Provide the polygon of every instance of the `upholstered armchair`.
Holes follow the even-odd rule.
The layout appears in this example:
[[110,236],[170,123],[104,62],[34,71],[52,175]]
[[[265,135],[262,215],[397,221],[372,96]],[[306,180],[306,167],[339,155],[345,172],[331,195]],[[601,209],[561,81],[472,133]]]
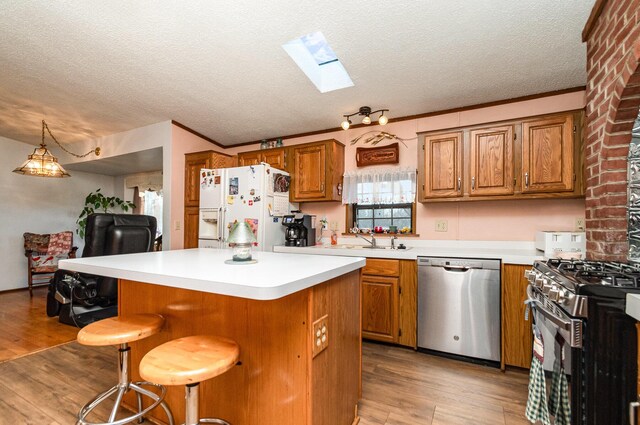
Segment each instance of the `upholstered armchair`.
[[28,285],[30,296],[33,296],[33,285],[47,285],[58,267],[58,260],[68,258],[75,258],[77,247],[73,246],[73,233],[70,231],[58,232],[60,233],[46,234],[23,233],[25,254],[28,261]]

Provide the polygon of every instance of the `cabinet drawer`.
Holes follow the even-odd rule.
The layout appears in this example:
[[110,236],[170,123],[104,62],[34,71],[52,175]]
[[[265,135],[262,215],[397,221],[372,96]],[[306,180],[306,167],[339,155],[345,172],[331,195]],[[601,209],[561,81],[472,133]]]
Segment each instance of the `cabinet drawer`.
[[400,267],[399,260],[381,259],[372,259],[370,258],[366,260],[366,265],[363,269],[363,274],[381,276],[399,276],[399,271]]

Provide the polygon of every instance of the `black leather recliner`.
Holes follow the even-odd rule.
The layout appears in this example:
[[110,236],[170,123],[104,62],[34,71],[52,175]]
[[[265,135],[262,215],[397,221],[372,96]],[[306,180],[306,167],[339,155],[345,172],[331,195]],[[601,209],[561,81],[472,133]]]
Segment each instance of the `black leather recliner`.
[[[47,316],[52,317],[59,315],[59,321],[66,324],[82,327],[94,321],[117,315],[117,279],[62,270],[58,270],[50,282],[47,303]],[[155,217],[144,215],[114,214],[97,213],[88,216],[85,232],[85,245],[81,257],[88,257],[145,252],[153,251],[157,224]]]

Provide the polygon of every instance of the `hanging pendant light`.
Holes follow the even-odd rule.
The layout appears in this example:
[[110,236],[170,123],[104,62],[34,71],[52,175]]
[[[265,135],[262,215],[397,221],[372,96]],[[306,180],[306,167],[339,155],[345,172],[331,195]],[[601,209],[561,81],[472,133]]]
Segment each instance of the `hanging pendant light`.
[[34,150],[34,151],[23,164],[13,170],[13,172],[24,175],[43,177],[50,177],[57,178],[70,177],[70,174],[58,162],[57,158],[50,153],[46,146],[45,139],[45,128],[53,140],[66,152],[71,155],[80,158],[85,157],[94,152],[96,156],[100,156],[100,148],[98,147],[83,155],[74,154],[63,147],[52,134],[44,120],[42,120],[42,141],[39,147]]

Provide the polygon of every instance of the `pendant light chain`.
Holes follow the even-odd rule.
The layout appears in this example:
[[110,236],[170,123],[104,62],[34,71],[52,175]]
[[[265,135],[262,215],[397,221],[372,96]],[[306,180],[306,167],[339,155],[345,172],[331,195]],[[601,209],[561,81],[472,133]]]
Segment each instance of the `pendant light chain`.
[[49,135],[58,146],[66,153],[78,158],[83,158],[95,152],[96,155],[99,155],[99,148],[90,151],[85,154],[81,155],[76,154],[68,150],[54,137],[47,124],[43,119],[42,121],[42,146],[46,145],[45,144],[45,127]]

